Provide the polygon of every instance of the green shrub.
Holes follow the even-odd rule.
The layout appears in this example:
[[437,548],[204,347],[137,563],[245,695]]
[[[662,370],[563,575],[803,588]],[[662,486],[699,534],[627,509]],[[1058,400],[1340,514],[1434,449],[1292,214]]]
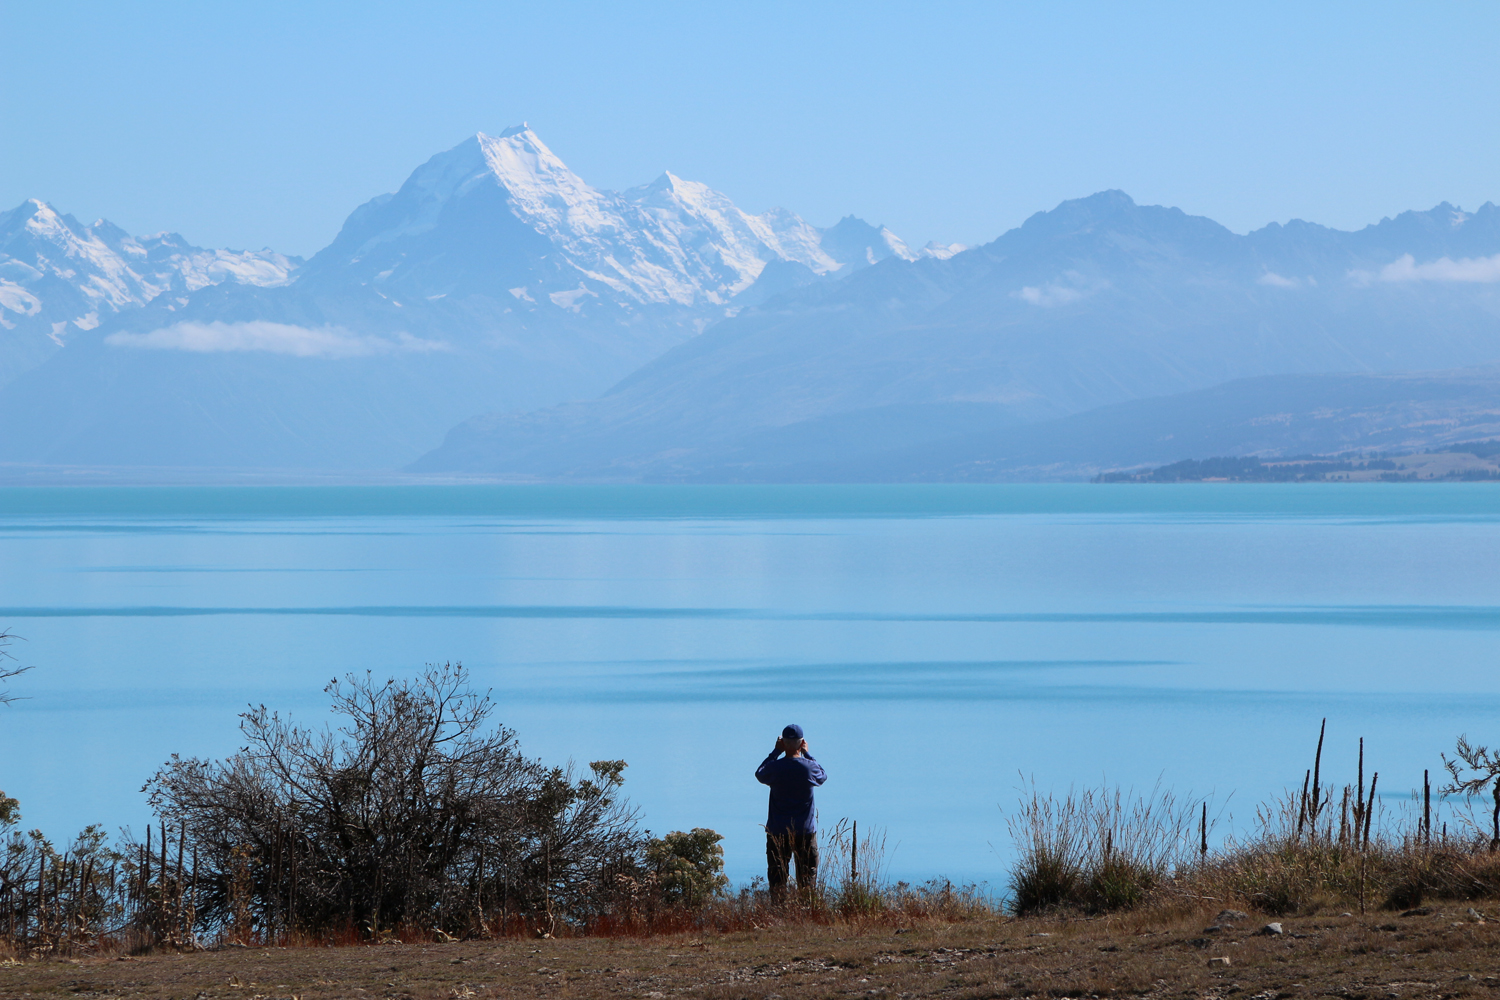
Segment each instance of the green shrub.
[[646,843],[647,862],[655,869],[658,887],[665,902],[693,907],[701,906],[712,898],[723,895],[730,882],[723,872],[722,836],[710,829],[696,827],[690,832],[672,831],[662,838],[652,838]]

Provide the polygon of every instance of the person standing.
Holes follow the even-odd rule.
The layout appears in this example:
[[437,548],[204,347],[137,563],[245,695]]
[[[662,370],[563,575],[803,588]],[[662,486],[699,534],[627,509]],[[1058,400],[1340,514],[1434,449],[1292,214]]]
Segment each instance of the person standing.
[[815,884],[818,861],[816,818],[813,789],[826,781],[826,771],[809,753],[802,728],[794,724],[786,726],[770,754],[759,766],[755,775],[758,781],[770,787],[768,817],[766,825],[768,880],[773,899],[782,899],[788,879],[790,862],[795,858],[797,886],[801,892],[809,892]]

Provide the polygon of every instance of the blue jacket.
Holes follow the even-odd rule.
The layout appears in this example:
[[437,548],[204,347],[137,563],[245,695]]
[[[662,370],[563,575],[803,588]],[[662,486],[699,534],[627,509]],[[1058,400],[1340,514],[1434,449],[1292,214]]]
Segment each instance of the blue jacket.
[[770,787],[768,818],[766,825],[767,832],[774,835],[790,832],[809,834],[816,832],[813,788],[826,782],[826,775],[821,765],[809,755],[777,759],[779,751],[773,751],[758,768],[755,774],[757,780]]

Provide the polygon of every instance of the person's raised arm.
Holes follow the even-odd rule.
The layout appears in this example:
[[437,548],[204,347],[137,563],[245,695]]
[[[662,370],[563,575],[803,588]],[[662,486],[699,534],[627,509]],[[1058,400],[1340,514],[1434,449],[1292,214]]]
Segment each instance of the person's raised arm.
[[809,779],[816,785],[822,785],[826,780],[826,773],[821,765],[808,753],[804,750],[803,757],[812,765],[809,769]]
[[779,738],[767,758],[760,764],[755,773],[756,780],[764,784],[770,784],[768,777],[768,771],[769,767],[777,758],[782,751],[782,742]]

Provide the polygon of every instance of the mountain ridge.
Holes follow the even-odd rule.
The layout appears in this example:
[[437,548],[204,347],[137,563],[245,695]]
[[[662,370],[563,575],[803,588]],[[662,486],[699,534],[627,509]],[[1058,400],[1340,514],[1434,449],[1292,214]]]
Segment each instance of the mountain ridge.
[[1352,233],[1309,225],[1268,227],[1243,236],[1177,209],[1138,205],[1121,191],[1106,191],[1033,216],[994,241],[943,260],[886,260],[833,284],[813,283],[789,289],[651,361],[594,400],[527,414],[490,414],[457,426],[442,447],[411,466],[414,470],[595,477],[695,476],[694,468],[723,468],[744,439],[826,419],[889,408],[983,404],[993,407],[992,424],[1021,424],[1060,418],[1108,404],[1168,395],[1258,375],[1453,368],[1500,359],[1500,210],[1490,203],[1470,214],[1444,204],[1426,212],[1408,212]]
[[353,469],[411,468],[524,476],[659,478],[756,474],[781,450],[807,467],[985,435],[1259,377],[1456,369],[1500,360],[1500,209],[1490,202],[1470,213],[1448,203],[1398,214],[1349,233],[1294,219],[1238,235],[1212,220],[1108,190],[1060,203],[980,246],[910,246],[889,230],[849,215],[823,229],[782,208],[750,215],[719,191],[669,172],[622,192],[590,187],[525,124],[492,135],[478,132],[416,167],[399,189],[357,205],[329,245],[305,262],[270,252],[204,251],[171,234],[135,238],[101,219],[90,228],[35,201],[0,217],[0,461]]
[[[76,463],[103,459],[171,466],[175,459],[218,466],[392,468],[440,444],[445,430],[469,415],[498,407],[524,409],[595,395],[651,359],[717,321],[776,291],[775,282],[756,287],[768,265],[789,283],[829,281],[866,266],[876,251],[839,248],[840,261],[822,248],[824,232],[782,208],[751,216],[718,191],[668,172],[626,193],[592,189],[524,124],[495,136],[477,133],[417,167],[399,189],[356,206],[328,248],[269,277],[220,257],[198,261],[205,278],[178,294],[137,295],[126,307],[82,324],[64,341],[24,354],[22,338],[0,329],[0,360],[12,349],[16,380],[0,394],[0,461]],[[31,313],[35,293],[12,281],[3,301]],[[910,250],[887,230],[867,227],[884,254]],[[64,304],[86,292],[61,285],[46,294]],[[90,246],[115,236],[102,230],[75,236]],[[0,245],[0,277],[19,265]]]
[[164,231],[136,237],[102,218],[88,226],[34,197],[0,215],[0,385],[44,361],[74,333],[93,329],[118,314],[141,307],[163,295],[181,296],[224,282],[270,287],[286,284],[303,260],[266,249],[258,251],[209,250],[191,245],[178,234]]

